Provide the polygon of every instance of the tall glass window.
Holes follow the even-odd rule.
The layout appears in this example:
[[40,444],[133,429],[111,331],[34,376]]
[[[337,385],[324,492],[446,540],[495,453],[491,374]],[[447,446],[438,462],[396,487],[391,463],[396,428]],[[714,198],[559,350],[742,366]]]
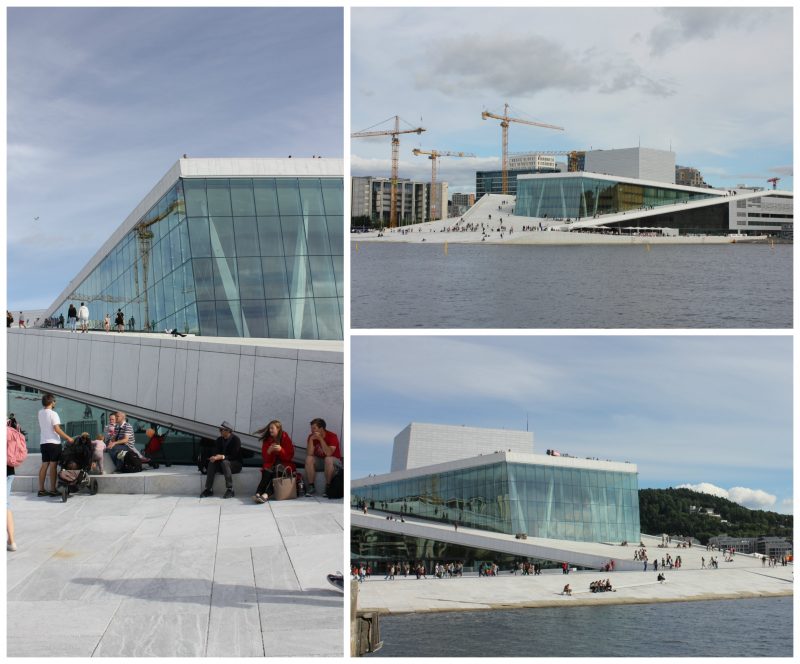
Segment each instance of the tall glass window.
[[184,178],[156,203],[54,313],[66,315],[70,302],[88,301],[93,326],[101,329],[104,313],[122,309],[129,329],[148,331],[176,327],[186,332],[204,335],[323,339],[342,339],[343,256],[344,252],[342,178]]

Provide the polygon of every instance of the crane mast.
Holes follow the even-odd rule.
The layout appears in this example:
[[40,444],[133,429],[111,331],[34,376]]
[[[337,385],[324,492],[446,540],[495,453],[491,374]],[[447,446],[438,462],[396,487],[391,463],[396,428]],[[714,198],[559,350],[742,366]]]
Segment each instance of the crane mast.
[[429,220],[433,221],[439,218],[438,213],[438,204],[436,201],[435,189],[437,177],[437,161],[439,157],[475,157],[475,155],[470,153],[432,150],[427,151],[415,148],[412,152],[416,156],[427,154],[432,163],[431,186],[431,199],[429,205]]
[[503,115],[499,115],[486,111],[481,114],[482,119],[490,118],[500,120],[502,132],[502,194],[508,194],[508,131],[509,123],[513,122],[563,131],[563,127],[511,117],[508,114],[509,105],[505,102]]

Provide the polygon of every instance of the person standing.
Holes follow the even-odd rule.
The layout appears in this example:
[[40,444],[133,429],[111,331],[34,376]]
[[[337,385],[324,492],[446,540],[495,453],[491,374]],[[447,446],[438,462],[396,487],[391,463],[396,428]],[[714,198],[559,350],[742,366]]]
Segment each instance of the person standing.
[[118,332],[120,333],[124,331],[124,313],[119,308],[115,316],[115,324]]
[[13,325],[14,319],[13,314],[9,311],[7,309],[7,328],[9,328]]
[[252,500],[257,503],[265,503],[273,493],[272,483],[276,472],[276,466],[283,465],[286,470],[294,475],[296,469],[293,462],[294,452],[293,444],[288,434],[283,430],[281,422],[277,420],[273,420],[265,427],[254,433],[261,437],[263,462],[261,472],[261,479]]
[[71,332],[76,332],[77,315],[77,311],[74,303],[70,303],[68,310],[67,320],[71,328]]
[[205,488],[200,497],[208,497],[213,495],[213,484],[216,471],[224,474],[226,486],[225,499],[234,497],[232,475],[240,473],[243,463],[240,438],[234,434],[231,426],[227,421],[223,421],[219,428],[220,436],[215,440],[216,453],[209,458]]
[[307,440],[307,453],[305,465],[307,484],[306,494],[310,496],[315,494],[314,484],[317,471],[324,471],[326,484],[330,484],[338,468],[342,468],[340,446],[338,437],[332,432],[326,430],[326,421],[321,418],[315,418],[310,423],[311,432]]
[[110,315],[111,314],[107,313],[104,318],[104,328],[105,332],[110,332]]
[[20,311],[19,314],[18,327],[24,329],[26,329],[26,323],[22,311]]
[[[38,419],[40,430],[40,448],[42,461],[39,473],[39,487],[38,496],[58,496],[56,489],[56,481],[57,465],[61,452],[61,437],[71,443],[73,439],[60,428],[61,421],[55,410],[56,398],[51,393],[45,393],[41,400],[43,408],[38,412]],[[52,488],[49,492],[45,487],[48,474],[49,474]]]
[[83,333],[89,332],[88,331],[89,311],[87,306],[82,301],[80,307],[78,311],[78,317],[80,321],[81,331]]

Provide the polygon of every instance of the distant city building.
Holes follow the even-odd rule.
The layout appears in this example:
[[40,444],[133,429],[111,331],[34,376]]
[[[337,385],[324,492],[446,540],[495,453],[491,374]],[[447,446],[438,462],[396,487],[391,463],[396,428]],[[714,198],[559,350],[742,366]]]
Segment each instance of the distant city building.
[[715,536],[709,539],[709,543],[721,549],[734,549],[737,553],[751,554],[756,553],[772,557],[781,557],[793,551],[793,543],[782,537],[772,536],[745,537]]
[[779,558],[793,551],[793,546],[791,542],[782,537],[766,536],[757,537],[756,544],[756,552],[770,557],[774,556]]
[[[362,176],[351,178],[352,199],[351,197],[351,219],[367,218],[375,225],[388,226],[391,208],[391,179],[383,177]],[[398,222],[400,226],[424,222],[428,217],[428,201],[429,183],[411,181],[407,179],[400,179],[397,183],[397,200]]]
[[532,152],[527,153],[521,153],[509,155],[508,160],[508,166],[509,170],[535,170],[539,171],[546,170],[556,170],[556,161],[555,156]]
[[[437,218],[446,218],[448,215],[448,191],[449,187],[447,182],[437,182],[435,188],[435,195],[437,203]],[[430,182],[426,186],[426,192],[429,197],[433,198],[430,188]],[[430,207],[428,213],[424,216],[424,220],[430,220]]]
[[454,193],[452,196],[449,216],[454,217],[461,217],[470,208],[475,204],[475,194],[469,193],[470,194],[462,193]]
[[696,187],[710,187],[704,180],[702,175],[699,170],[695,168],[677,165],[675,168],[675,184]]
[[585,157],[585,166],[583,170],[588,172],[675,184],[675,152],[646,148],[637,147],[619,149],[587,151]]

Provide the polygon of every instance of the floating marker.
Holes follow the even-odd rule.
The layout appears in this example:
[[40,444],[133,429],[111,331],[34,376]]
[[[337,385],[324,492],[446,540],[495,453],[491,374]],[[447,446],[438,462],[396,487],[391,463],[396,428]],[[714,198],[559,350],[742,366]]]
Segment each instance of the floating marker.
[[448,244],[446,241],[444,244],[444,255],[447,256],[448,254]]

